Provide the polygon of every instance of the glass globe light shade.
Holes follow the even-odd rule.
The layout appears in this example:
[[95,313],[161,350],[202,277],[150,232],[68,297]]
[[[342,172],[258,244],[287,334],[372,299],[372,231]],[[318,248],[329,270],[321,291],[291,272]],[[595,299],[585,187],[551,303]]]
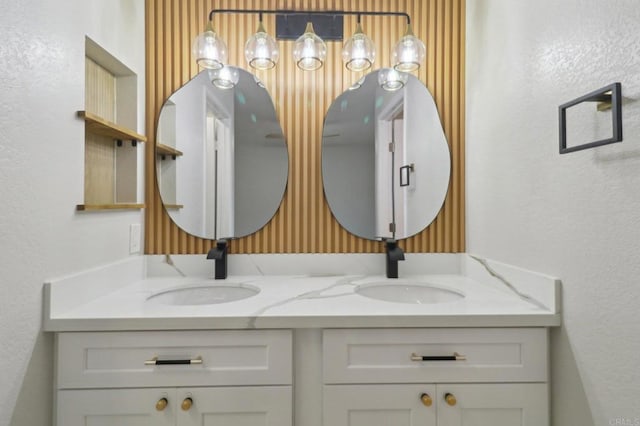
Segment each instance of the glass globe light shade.
[[326,45],[322,39],[315,34],[312,23],[309,22],[303,35],[298,38],[295,42],[293,52],[294,59],[298,67],[304,70],[315,70],[321,68],[326,58]]
[[227,47],[223,40],[219,37],[213,29],[213,28],[210,22],[205,30],[205,31],[196,37],[192,45],[192,55],[197,64],[201,67],[209,69],[219,69],[223,67],[227,60]]
[[424,60],[426,53],[426,48],[423,42],[414,35],[409,24],[407,30],[403,37],[395,44],[392,54],[392,61],[396,70],[404,72],[411,72],[417,70]]
[[250,66],[256,69],[264,70],[273,68],[276,64],[279,58],[279,49],[276,40],[266,32],[261,21],[260,23],[257,32],[248,39],[245,45],[245,57]]
[[360,24],[358,23],[355,33],[346,41],[342,50],[342,58],[347,68],[352,71],[363,71],[371,67],[375,59],[376,50],[373,41],[366,35],[363,32]]
[[378,81],[380,85],[384,90],[391,91],[395,91],[400,89],[404,87],[408,80],[408,74],[399,71],[393,68],[384,68],[379,70],[378,77]]
[[239,73],[237,68],[228,66],[224,66],[223,68],[210,70],[209,73],[212,83],[216,87],[222,89],[231,89],[238,83],[239,79]]

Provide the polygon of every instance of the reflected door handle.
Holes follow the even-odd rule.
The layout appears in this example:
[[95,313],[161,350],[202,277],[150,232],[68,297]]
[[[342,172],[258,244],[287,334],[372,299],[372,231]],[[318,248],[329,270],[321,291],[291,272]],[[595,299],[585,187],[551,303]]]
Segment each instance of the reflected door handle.
[[400,186],[402,187],[409,186],[410,184],[410,173],[414,171],[414,162],[409,165],[403,166],[399,168],[400,174]]

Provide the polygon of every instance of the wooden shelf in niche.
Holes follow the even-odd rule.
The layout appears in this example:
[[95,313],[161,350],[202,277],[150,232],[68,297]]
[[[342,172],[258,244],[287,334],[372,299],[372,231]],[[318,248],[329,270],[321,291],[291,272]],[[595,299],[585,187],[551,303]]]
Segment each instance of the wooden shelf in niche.
[[77,116],[85,120],[86,129],[92,133],[111,138],[115,140],[128,140],[142,142],[147,142],[147,137],[136,132],[127,128],[116,124],[102,118],[95,114],[85,111],[77,111]]
[[178,204],[164,204],[164,207],[168,210],[175,210],[180,209],[184,207],[184,205]]
[[182,156],[183,154],[184,153],[170,146],[158,143],[157,145],[156,143],[156,153],[159,155],[165,156],[166,155],[175,157]]
[[76,211],[93,211],[116,210],[128,210],[141,209],[145,207],[144,204],[137,204],[120,203],[116,204],[103,204],[99,205],[87,204],[80,204],[76,206]]

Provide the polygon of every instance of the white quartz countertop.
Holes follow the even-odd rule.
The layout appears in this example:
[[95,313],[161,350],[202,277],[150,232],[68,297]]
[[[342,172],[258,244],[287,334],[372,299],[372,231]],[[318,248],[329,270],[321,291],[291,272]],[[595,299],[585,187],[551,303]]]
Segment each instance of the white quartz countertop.
[[[203,275],[177,276],[142,276],[132,280],[138,260],[121,263],[117,269],[97,270],[45,284],[44,329],[48,331],[165,330],[190,329],[316,328],[377,327],[491,327],[556,326],[560,324],[558,280],[486,260],[471,261],[469,257],[462,259],[463,268],[449,272],[444,268],[437,268],[439,273],[411,273],[396,280],[387,278],[382,274],[340,274],[321,276],[305,274],[277,275],[231,275],[225,280],[214,280]],[[464,297],[449,302],[418,304],[375,300],[356,293],[357,286],[373,282],[400,285],[411,283],[423,283],[461,293]],[[167,290],[197,286],[230,285],[249,285],[260,292],[248,298],[227,303],[176,305],[161,303],[150,297]],[[78,289],[91,288],[86,293]]]

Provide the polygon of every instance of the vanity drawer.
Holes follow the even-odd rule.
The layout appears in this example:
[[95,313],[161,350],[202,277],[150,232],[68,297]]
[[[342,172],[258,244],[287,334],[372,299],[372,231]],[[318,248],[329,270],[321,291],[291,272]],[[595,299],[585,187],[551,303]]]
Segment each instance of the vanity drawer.
[[[547,348],[548,343],[547,330],[543,328],[506,328],[474,329],[447,328],[443,329],[345,329],[325,330],[323,336],[323,364],[324,384],[353,383],[426,383],[481,382],[546,382],[548,377]],[[447,360],[457,353],[465,360]]]
[[59,333],[57,339],[57,381],[59,389],[86,388],[98,387],[103,388],[234,385],[292,384],[292,339],[290,330],[238,330],[232,331],[113,332]]

